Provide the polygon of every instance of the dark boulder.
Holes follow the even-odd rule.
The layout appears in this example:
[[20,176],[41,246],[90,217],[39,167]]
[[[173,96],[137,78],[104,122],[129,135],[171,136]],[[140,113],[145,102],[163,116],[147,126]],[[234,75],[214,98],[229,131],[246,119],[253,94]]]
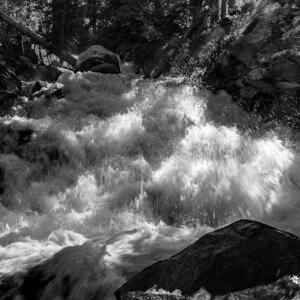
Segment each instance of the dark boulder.
[[241,220],[230,225],[205,235],[181,252],[166,260],[158,262],[137,274],[123,285],[115,294],[118,300],[122,299],[122,295],[132,291],[146,291],[154,286],[169,291],[180,290],[184,296],[190,296],[204,287],[212,296],[221,295],[273,282],[285,275],[300,273],[300,238],[293,235],[255,221]]
[[76,70],[82,72],[90,71],[95,72],[106,74],[117,74],[121,73],[120,68],[119,61],[116,55],[112,52],[99,45],[94,45],[89,48],[78,57]]
[[77,71],[83,72],[88,71],[96,72],[106,74],[119,74],[120,70],[118,61],[115,57],[108,55],[104,55],[100,57],[94,57],[90,58],[85,61],[79,66],[78,67]]

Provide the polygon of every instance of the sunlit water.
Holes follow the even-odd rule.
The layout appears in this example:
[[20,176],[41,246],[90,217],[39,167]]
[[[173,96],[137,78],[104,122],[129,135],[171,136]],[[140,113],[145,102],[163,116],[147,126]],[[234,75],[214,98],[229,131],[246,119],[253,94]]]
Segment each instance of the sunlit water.
[[[262,125],[256,117],[247,115],[231,102],[229,96],[222,92],[215,96],[185,84],[179,79],[164,79],[153,81],[142,79],[129,80],[126,76],[80,73],[64,75],[61,79],[67,97],[57,100],[36,99],[29,103],[30,118],[18,117],[0,119],[2,132],[8,126],[12,130],[2,134],[2,153],[0,157],[0,273],[10,273],[25,269],[51,256],[66,246],[97,243],[99,262],[105,270],[102,283],[102,299],[112,299],[112,292],[130,276],[153,262],[167,257],[183,248],[208,231],[239,218],[252,218],[300,234],[300,151],[297,134],[273,124]],[[22,142],[14,132],[34,131]],[[82,273],[67,259],[62,261],[76,273]]]

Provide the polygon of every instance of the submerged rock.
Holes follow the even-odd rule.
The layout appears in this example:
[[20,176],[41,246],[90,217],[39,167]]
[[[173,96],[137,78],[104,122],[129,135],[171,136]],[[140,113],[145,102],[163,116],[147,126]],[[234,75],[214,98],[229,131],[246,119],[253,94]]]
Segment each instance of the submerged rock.
[[285,275],[292,275],[300,272],[300,238],[288,233],[276,229],[258,222],[246,220],[240,220],[228,226],[205,235],[181,252],[166,260],[157,263],[145,269],[126,282],[115,294],[118,300],[124,299],[122,296],[132,291],[146,291],[154,286],[168,291],[179,290],[186,296],[191,296],[203,287],[212,295],[221,295],[273,282]]

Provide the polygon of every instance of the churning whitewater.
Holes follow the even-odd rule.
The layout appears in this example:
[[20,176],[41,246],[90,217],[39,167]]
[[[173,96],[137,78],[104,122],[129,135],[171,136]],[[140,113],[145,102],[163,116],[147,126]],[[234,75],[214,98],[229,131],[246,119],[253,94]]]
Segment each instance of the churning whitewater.
[[[57,85],[62,87],[65,97],[60,99],[37,98],[26,103],[29,117],[16,116],[1,118],[0,193],[0,273],[10,273],[23,270],[50,257],[64,247],[98,242],[99,248],[99,261],[104,267],[102,299],[113,299],[112,294],[129,276],[155,261],[168,257],[186,246],[206,232],[239,218],[253,218],[279,227],[300,234],[300,160],[299,136],[287,129],[271,124],[261,124],[259,119],[245,113],[230,101],[230,97],[224,92],[214,95],[186,84],[183,79],[166,78],[154,81],[139,78],[131,79],[125,75],[107,75],[91,72],[74,74],[70,72],[63,75]],[[66,268],[72,268],[72,260],[62,260]],[[72,270],[79,273],[84,270]]]

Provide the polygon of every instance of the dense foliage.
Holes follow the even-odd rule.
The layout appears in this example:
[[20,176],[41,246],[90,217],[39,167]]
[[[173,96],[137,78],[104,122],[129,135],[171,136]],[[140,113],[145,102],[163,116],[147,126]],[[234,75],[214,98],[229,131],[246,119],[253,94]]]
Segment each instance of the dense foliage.
[[[224,12],[218,11],[218,1],[200,0],[147,0],[143,1],[133,0],[34,0],[0,0],[0,8],[11,16],[45,37],[57,47],[61,49],[77,53],[91,44],[100,44],[117,52],[127,59],[139,59],[138,54],[142,52],[145,60],[153,50],[162,45],[172,37],[182,37],[190,26],[202,24],[214,23]],[[254,1],[240,0],[223,0],[222,3],[228,4],[231,12],[241,9],[242,4]],[[226,9],[223,4],[219,9]]]
[[172,1],[151,0],[143,1],[131,0],[127,1],[123,0],[112,1],[106,0],[99,1],[95,0],[55,0],[49,1],[37,0],[31,1],[9,0],[3,0],[0,4],[2,9],[18,20],[44,36],[54,44],[62,49],[76,52],[80,51],[91,44],[99,43],[122,54],[132,55],[135,51],[134,46],[146,45],[150,42],[158,42],[167,38],[175,32],[179,34],[188,26],[191,20],[191,16],[192,4],[188,1],[170,0]]

